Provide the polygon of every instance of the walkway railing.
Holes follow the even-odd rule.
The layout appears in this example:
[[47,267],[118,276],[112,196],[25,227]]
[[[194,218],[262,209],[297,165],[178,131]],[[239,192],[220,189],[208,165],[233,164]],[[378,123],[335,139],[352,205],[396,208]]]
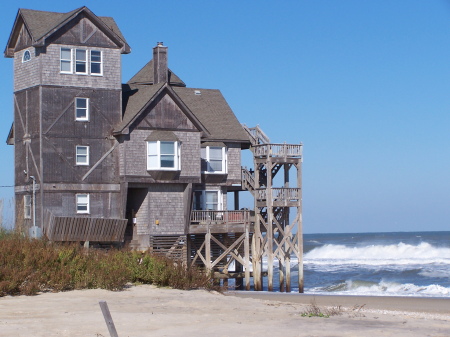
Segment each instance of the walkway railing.
[[261,144],[253,146],[254,150],[254,155],[257,156],[284,157],[297,158],[302,156],[302,149],[303,145],[299,144]]
[[191,212],[191,224],[206,224],[210,223],[219,224],[237,224],[248,223],[250,220],[250,210],[224,210],[220,211],[206,210],[195,210]]
[[[272,188],[272,200],[275,201],[296,201],[300,199],[301,195],[301,188]],[[256,193],[257,200],[266,200],[267,198],[267,189],[256,189],[257,195]]]

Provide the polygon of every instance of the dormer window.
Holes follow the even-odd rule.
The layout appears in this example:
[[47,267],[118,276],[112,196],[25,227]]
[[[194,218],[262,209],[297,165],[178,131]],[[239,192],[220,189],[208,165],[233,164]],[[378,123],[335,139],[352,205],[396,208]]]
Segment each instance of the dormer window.
[[25,50],[23,54],[22,60],[22,64],[23,63],[27,62],[31,60],[31,54],[29,50]]
[[202,172],[206,173],[221,174],[227,174],[227,152],[225,146],[211,146],[207,145],[207,146],[201,148],[201,166]]

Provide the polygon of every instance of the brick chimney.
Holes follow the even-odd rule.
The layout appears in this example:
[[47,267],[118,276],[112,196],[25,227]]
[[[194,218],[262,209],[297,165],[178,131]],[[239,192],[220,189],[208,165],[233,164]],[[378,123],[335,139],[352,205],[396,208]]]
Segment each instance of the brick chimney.
[[157,42],[157,46],[153,48],[153,54],[154,76],[154,84],[163,83],[168,82],[168,72],[167,51],[168,47],[163,46],[163,42]]

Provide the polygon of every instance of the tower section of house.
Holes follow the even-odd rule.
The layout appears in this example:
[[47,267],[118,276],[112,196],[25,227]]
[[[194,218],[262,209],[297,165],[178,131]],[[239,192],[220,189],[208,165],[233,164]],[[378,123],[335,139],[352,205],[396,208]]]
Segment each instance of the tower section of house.
[[[112,136],[112,130],[122,119],[121,54],[130,53],[130,48],[113,19],[108,17],[98,17],[85,7],[66,13],[57,13],[19,9],[5,52],[5,57],[14,58],[14,121],[7,141],[15,147],[15,173],[16,227],[27,229],[33,222],[45,231],[47,211],[57,216],[104,218],[122,218],[123,211],[119,180],[117,140]],[[35,180],[35,220],[32,211],[32,180]]]

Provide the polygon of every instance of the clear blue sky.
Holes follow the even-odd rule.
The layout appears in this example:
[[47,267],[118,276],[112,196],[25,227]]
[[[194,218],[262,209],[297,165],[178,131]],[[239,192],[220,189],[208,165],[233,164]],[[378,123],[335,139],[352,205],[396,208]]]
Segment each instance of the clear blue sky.
[[[50,11],[65,12],[85,5],[97,15],[114,17],[132,49],[132,54],[122,56],[123,81],[128,81],[151,57],[151,50],[158,40],[169,46],[169,67],[191,87],[220,89],[240,121],[250,126],[259,124],[273,142],[304,143],[303,189],[304,233],[450,230],[450,0],[366,0],[228,1],[131,1],[99,0],[86,2],[36,1],[9,1],[2,4],[0,32],[5,47],[18,7]],[[1,186],[13,185],[13,148],[5,143],[12,120],[12,59],[3,59],[0,63],[0,95],[2,103],[0,132]],[[0,188],[0,198],[7,200],[13,196],[12,188]]]

